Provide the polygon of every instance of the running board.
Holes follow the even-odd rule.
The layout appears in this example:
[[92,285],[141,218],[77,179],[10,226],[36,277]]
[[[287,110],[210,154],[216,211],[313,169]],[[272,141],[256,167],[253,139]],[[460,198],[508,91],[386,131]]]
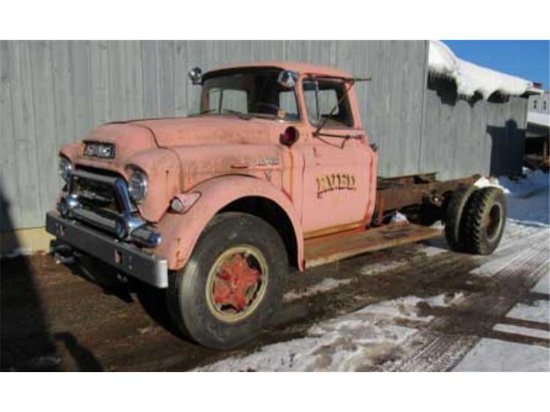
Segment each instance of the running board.
[[305,241],[305,250],[306,268],[318,266],[365,253],[389,248],[441,236],[442,230],[408,223],[397,223],[377,228],[371,229],[358,233],[340,233],[332,235],[310,239]]

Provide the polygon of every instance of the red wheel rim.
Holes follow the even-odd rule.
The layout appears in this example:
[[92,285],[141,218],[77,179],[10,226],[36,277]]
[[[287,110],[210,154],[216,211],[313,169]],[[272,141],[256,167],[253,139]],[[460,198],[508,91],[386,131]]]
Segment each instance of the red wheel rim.
[[241,320],[247,317],[257,308],[265,293],[267,282],[267,264],[263,255],[258,249],[252,246],[239,246],[228,249],[220,255],[210,270],[207,283],[207,301],[212,312],[217,318],[226,322],[232,322]]

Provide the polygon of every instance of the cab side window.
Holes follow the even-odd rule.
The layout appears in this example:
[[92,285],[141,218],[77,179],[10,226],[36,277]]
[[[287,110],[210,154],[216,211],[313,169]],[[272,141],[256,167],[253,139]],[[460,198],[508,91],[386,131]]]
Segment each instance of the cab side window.
[[344,83],[338,81],[309,79],[303,81],[303,92],[307,110],[307,114],[310,124],[317,126],[324,123],[326,127],[343,127],[353,127],[353,120],[348,99],[345,95],[346,87]]

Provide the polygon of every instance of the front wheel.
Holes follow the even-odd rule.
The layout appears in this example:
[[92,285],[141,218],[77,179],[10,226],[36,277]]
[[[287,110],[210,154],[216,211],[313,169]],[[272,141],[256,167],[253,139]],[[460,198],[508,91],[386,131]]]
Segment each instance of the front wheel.
[[185,334],[202,345],[217,349],[230,349],[238,346],[253,338],[268,322],[281,303],[283,280],[288,268],[288,263],[284,244],[276,230],[265,221],[254,216],[240,213],[225,213],[215,217],[202,234],[189,261],[183,269],[173,274],[167,295],[169,310],[176,323]]

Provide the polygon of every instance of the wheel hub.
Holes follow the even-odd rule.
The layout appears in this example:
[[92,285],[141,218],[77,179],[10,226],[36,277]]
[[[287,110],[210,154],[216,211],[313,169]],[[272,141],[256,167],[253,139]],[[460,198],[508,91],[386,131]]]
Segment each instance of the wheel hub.
[[260,251],[251,246],[239,246],[225,251],[217,260],[210,271],[207,298],[213,314],[221,320],[231,322],[243,319],[251,314],[259,304],[265,292],[267,281],[267,264]]
[[257,287],[260,280],[260,271],[254,268],[251,268],[244,254],[245,253],[236,253],[224,261],[214,281],[214,300],[217,305],[227,305],[232,306],[236,311],[241,311],[249,304],[252,297],[249,292]]

